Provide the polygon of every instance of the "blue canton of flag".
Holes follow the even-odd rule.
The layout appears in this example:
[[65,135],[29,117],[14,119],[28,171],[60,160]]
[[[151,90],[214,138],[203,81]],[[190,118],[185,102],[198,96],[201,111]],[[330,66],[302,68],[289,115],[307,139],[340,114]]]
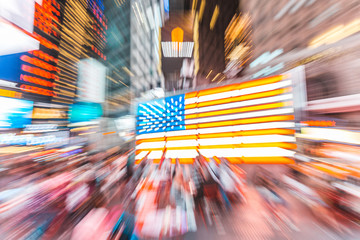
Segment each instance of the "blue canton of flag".
[[184,94],[178,95],[155,100],[144,103],[139,103],[137,111],[137,133],[139,134],[161,132],[174,131],[181,130],[185,130],[185,119],[184,115],[185,107]]

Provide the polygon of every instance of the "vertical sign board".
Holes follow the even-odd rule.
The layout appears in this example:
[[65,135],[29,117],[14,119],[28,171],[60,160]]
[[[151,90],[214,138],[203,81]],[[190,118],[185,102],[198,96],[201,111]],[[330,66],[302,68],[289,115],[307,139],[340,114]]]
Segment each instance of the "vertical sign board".
[[[292,88],[294,113],[295,119],[295,123],[298,124],[303,120],[304,120],[304,109],[306,109],[307,102],[306,81],[305,71],[305,67],[306,66],[303,65],[296,67],[285,73],[285,74],[289,74],[292,80]],[[298,127],[297,130],[299,130]]]
[[78,100],[81,101],[86,102],[101,103],[105,101],[105,85],[106,71],[106,67],[98,61],[92,58],[80,60],[79,66],[78,83]]

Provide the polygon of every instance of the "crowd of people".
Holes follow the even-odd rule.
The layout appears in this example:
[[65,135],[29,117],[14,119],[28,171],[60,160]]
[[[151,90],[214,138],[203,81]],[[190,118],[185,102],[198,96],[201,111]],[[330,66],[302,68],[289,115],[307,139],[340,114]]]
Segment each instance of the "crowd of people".
[[121,152],[119,148],[110,149],[106,152],[90,153],[81,147],[72,147],[64,149],[57,149],[32,153],[24,156],[2,160],[0,199],[0,234],[3,239],[71,239],[75,240],[98,239],[151,239],[181,237],[196,232],[201,226],[214,226],[219,219],[231,216],[238,207],[252,201],[253,195],[249,195],[249,190],[257,192],[266,210],[265,216],[269,224],[276,230],[296,232],[300,231],[293,213],[295,211],[289,198],[296,198],[305,205],[318,221],[342,233],[349,232],[342,219],[348,219],[354,222],[359,220],[359,197],[346,181],[331,181],[313,177],[309,174],[302,173],[292,166],[282,166],[285,171],[280,174],[269,171],[267,167],[253,166],[253,176],[240,165],[229,164],[226,159],[197,157],[193,164],[180,164],[179,159],[164,159],[158,164],[154,164],[152,159],[145,159],[135,166],[129,162],[129,152]]

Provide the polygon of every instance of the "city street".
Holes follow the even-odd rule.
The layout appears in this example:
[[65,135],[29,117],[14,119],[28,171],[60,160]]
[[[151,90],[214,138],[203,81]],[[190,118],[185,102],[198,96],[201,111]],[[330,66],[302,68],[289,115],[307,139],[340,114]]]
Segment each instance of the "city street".
[[290,203],[290,210],[294,221],[299,230],[297,231],[291,230],[278,222],[273,224],[267,220],[268,213],[262,204],[262,200],[257,193],[255,189],[249,188],[247,203],[234,206],[229,217],[224,216],[217,218],[220,220],[213,226],[207,227],[202,223],[199,227],[198,232],[186,235],[184,239],[234,239],[257,240],[265,240],[294,239],[298,240],[307,239],[330,240],[351,239],[358,239],[360,232],[360,228],[353,223],[347,223],[343,234],[338,233],[333,229],[327,227],[315,220],[308,209],[296,199],[289,197],[288,200]]

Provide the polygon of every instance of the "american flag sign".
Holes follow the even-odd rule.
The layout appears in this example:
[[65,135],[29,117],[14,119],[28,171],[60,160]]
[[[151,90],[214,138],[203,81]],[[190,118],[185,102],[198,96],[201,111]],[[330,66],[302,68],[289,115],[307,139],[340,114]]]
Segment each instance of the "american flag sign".
[[279,75],[271,77],[188,93],[145,102],[138,104],[137,113],[136,160],[137,164],[145,158],[153,159],[156,164],[164,156],[169,159],[179,159],[180,163],[193,163],[195,158],[200,155],[208,159],[212,158],[218,161],[223,158],[232,163],[291,163],[296,147],[294,133],[294,110],[292,104],[293,95],[291,86],[292,82],[289,75]]

